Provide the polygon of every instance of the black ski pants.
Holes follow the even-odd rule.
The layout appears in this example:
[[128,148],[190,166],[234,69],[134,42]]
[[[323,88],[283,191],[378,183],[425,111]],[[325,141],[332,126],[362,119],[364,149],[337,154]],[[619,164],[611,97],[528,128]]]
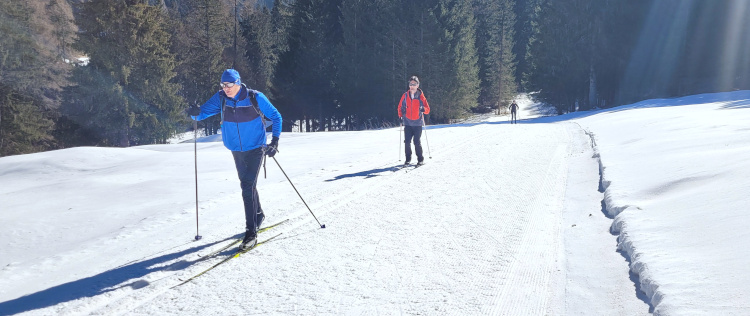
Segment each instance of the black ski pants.
[[416,155],[419,163],[424,160],[422,147],[421,142],[422,126],[409,126],[404,126],[405,140],[405,154],[406,162],[410,162],[412,154],[411,145],[412,138],[413,138]]
[[264,153],[262,148],[257,148],[252,150],[243,152],[232,151],[241,186],[246,220],[246,227],[249,231],[256,232],[264,215],[261,206],[256,185]]
[[512,116],[511,121],[512,124],[517,124],[517,114],[516,110],[512,110],[511,112]]

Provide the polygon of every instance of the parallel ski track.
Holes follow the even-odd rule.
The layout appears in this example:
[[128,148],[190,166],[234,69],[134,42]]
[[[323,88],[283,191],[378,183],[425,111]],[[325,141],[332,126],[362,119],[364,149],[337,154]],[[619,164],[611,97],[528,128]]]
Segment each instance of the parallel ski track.
[[[388,310],[393,310],[395,305],[401,306],[401,312],[407,314],[421,314],[428,311],[439,314],[495,314],[508,315],[543,314],[548,307],[550,296],[550,272],[558,252],[554,241],[559,231],[559,215],[549,213],[560,212],[560,205],[543,205],[550,194],[563,195],[560,185],[564,185],[564,180],[555,180],[558,175],[565,174],[567,147],[556,143],[564,143],[566,136],[561,136],[547,143],[552,147],[539,154],[547,158],[545,172],[524,173],[524,183],[535,184],[530,188],[523,188],[528,194],[513,194],[511,206],[524,206],[515,216],[507,216],[507,200],[497,196],[497,189],[513,185],[491,177],[469,181],[458,181],[455,187],[450,189],[455,193],[469,190],[480,191],[473,196],[485,196],[488,200],[478,201],[476,205],[464,205],[459,215],[462,221],[461,230],[457,230],[452,218],[440,217],[426,233],[436,241],[411,250],[415,252],[407,255],[380,258],[387,263],[376,270],[377,274],[385,270],[392,271],[389,279],[380,281],[370,280],[359,284],[358,289],[377,288],[391,290],[395,293],[418,289],[409,300],[380,303]],[[374,244],[372,252],[377,253],[381,247],[387,248],[390,243],[398,242],[407,235],[400,231],[381,235]],[[487,153],[472,152],[465,163],[456,167],[456,174],[460,176],[462,168],[471,168],[473,160],[496,159],[489,149]],[[427,276],[408,270],[417,264],[448,269]],[[382,313],[376,301],[354,307],[355,313]],[[544,245],[553,245],[548,253],[523,253],[527,245],[533,247]],[[478,292],[472,296],[461,295],[463,301],[457,302],[450,293],[469,290]],[[430,212],[428,208],[409,210],[415,218],[430,218],[423,213]],[[521,292],[528,285],[536,296],[520,296],[515,292]],[[398,186],[389,180],[384,191],[391,192]],[[467,150],[468,145],[462,143],[452,147],[452,150]],[[489,168],[487,174],[495,174],[503,168]],[[433,181],[429,172],[423,175],[426,181]],[[521,269],[528,261],[533,264],[527,270]],[[452,255],[456,250],[465,249],[459,256]],[[441,257],[434,257],[431,253],[446,253]],[[491,136],[489,131],[477,137]],[[496,204],[499,210],[486,206]],[[423,168],[431,168],[434,164],[426,164]],[[567,126],[561,126],[562,131],[566,130]],[[490,143],[481,143],[491,147]],[[484,275],[488,278],[477,277]]]
[[[155,286],[155,288],[150,290],[142,289],[138,291],[146,291],[144,297],[138,298],[143,293],[124,289],[120,289],[100,296],[93,299],[101,302],[90,303],[83,307],[75,307],[70,310],[63,311],[66,313],[70,312],[77,314],[90,314],[94,315],[98,314],[109,315],[116,314],[123,315],[149,301],[165,292],[174,286],[163,286],[164,281],[172,280],[178,277],[179,272],[171,270],[167,270],[143,276],[139,281],[131,283],[129,286],[136,289],[142,285]],[[216,250],[197,259],[196,262],[206,261],[223,252],[242,241],[240,240],[232,239],[232,241]],[[286,219],[263,228],[259,232],[264,232],[284,224],[290,220]],[[152,256],[146,256],[142,260]],[[100,309],[108,309],[104,312]],[[180,246],[176,246],[170,249],[176,248]],[[140,285],[135,285],[141,281]]]
[[[541,205],[552,192],[563,194],[555,180],[565,165],[566,146],[560,145],[553,148],[554,153],[548,162],[547,172],[526,174],[531,178],[524,181],[538,186],[528,191],[536,193],[531,203],[521,195],[513,195],[513,206],[527,205],[516,214],[505,216],[485,207],[491,202],[483,201],[476,206],[466,205],[459,216],[468,220],[473,228],[467,231],[456,231],[454,223],[444,220],[436,227],[446,244],[434,245],[436,251],[450,253],[455,249],[470,248],[468,252],[462,252],[462,256],[468,257],[445,256],[442,260],[448,261],[443,266],[460,268],[443,272],[438,282],[446,294],[459,289],[478,292],[475,296],[463,296],[467,302],[441,302],[437,311],[442,314],[449,314],[528,315],[543,314],[548,304],[549,293],[528,293],[529,296],[518,297],[515,292],[521,292],[526,286],[531,291],[539,290],[549,292],[549,275],[556,251],[540,254],[523,252],[529,249],[538,249],[540,245],[553,244],[559,224],[559,215],[544,213],[550,210],[550,206]],[[498,188],[506,188],[513,185],[508,183],[494,183],[495,179],[490,177],[473,183],[472,188],[456,187],[457,192],[467,189],[481,191],[481,195],[491,199],[496,197]],[[493,159],[491,154],[481,155],[474,152],[465,165],[471,165],[472,159]],[[520,267],[530,262],[535,265],[526,271]],[[495,168],[487,170],[487,174],[496,174]],[[501,286],[488,280],[503,281]],[[554,232],[539,231],[543,227]],[[556,206],[551,208],[557,212],[561,209]],[[508,239],[497,241],[496,236]],[[477,277],[485,274],[489,279]],[[413,288],[420,288],[417,282]],[[474,277],[461,277],[465,275]]]
[[[188,271],[158,278],[157,281],[178,279],[178,282],[159,282],[160,286],[149,290],[141,289],[134,293],[119,294],[115,299],[110,298],[106,300],[108,304],[103,307],[107,311],[100,311],[101,308],[89,309],[88,313],[95,314],[100,313],[110,315],[125,315],[158,297],[162,294],[172,289],[172,287],[180,282],[178,278],[184,274],[189,274],[198,269],[205,269],[212,260],[206,260],[206,264],[200,267],[194,266]],[[306,199],[314,200],[319,199],[324,200],[311,206],[318,218],[324,217],[324,215],[345,205],[384,185],[395,182],[401,177],[407,175],[406,168],[403,168],[375,183],[371,181],[365,181],[345,191],[332,194],[328,192],[319,192],[314,195],[305,195]],[[306,209],[293,213],[287,220],[291,222],[288,228],[280,233],[286,233],[314,220]],[[454,143],[455,145],[444,147],[432,156],[447,155],[465,146],[461,143]],[[491,131],[487,131],[475,137],[487,137],[492,135]],[[424,166],[410,170],[414,172],[418,169],[429,168],[429,162]],[[385,163],[378,168],[384,168],[394,163]],[[143,279],[150,279],[147,274]]]
[[[561,144],[557,147],[548,164],[547,172],[542,175],[536,173],[534,182],[542,185],[536,189],[536,198],[521,211],[529,215],[523,218],[521,236],[516,236],[517,240],[512,241],[510,252],[513,256],[510,267],[503,271],[502,276],[503,283],[491,303],[483,313],[489,315],[543,315],[547,310],[551,295],[550,282],[550,275],[553,271],[554,260],[553,256],[557,256],[559,243],[554,240],[559,234],[560,227],[561,205],[543,205],[541,196],[548,196],[552,194],[564,194],[560,187],[565,185],[567,170],[566,158],[569,151],[566,145]],[[538,245],[553,245],[553,249],[537,253],[531,252],[539,249]],[[568,126],[563,124],[562,128],[566,129],[565,138],[567,144],[569,137]],[[545,293],[539,293],[534,291],[545,288]]]
[[[182,285],[186,284],[204,274],[209,272],[213,269],[226,262],[234,258],[238,258],[241,255],[250,251],[251,251],[257,247],[262,245],[276,238],[282,234],[280,233],[261,241],[256,244],[253,248],[245,250],[239,250],[229,255],[217,263],[205,270],[191,277],[186,279],[182,282],[170,288],[175,288]],[[239,242],[240,241],[230,244],[227,248]]]

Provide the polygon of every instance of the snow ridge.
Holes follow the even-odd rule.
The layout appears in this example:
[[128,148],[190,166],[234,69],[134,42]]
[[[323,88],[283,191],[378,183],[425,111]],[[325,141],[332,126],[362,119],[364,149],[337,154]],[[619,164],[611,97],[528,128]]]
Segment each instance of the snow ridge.
[[627,214],[630,212],[636,212],[642,210],[640,207],[621,203],[623,197],[617,195],[610,189],[612,182],[606,178],[606,167],[603,161],[596,142],[596,134],[584,128],[585,133],[591,138],[591,145],[594,152],[593,158],[597,159],[600,171],[600,188],[604,193],[603,208],[608,217],[612,218],[613,222],[610,228],[610,232],[618,236],[618,243],[617,250],[626,253],[626,257],[629,262],[631,272],[638,275],[641,290],[645,293],[649,300],[648,303],[654,311],[654,315],[660,315],[657,308],[662,299],[664,294],[659,291],[659,285],[654,279],[649,270],[648,264],[642,259],[643,253],[639,251],[633,241],[629,236],[629,231],[627,223]]

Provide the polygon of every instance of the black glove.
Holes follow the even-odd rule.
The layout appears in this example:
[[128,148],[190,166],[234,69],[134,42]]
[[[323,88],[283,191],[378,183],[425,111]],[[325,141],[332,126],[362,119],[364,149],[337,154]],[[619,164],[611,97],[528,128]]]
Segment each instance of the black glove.
[[266,155],[273,158],[278,151],[278,144],[279,138],[274,136],[273,138],[272,136],[272,140],[266,149]]
[[420,112],[425,112],[424,106],[420,106]]
[[188,115],[192,116],[196,116],[200,115],[201,111],[201,110],[198,106],[192,105],[185,111]]

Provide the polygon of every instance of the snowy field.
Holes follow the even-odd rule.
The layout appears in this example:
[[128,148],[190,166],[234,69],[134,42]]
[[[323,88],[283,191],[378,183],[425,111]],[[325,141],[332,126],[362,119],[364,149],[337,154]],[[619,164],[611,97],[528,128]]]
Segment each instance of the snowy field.
[[243,235],[244,219],[238,182],[231,155],[214,136],[197,144],[201,241],[196,241],[194,143],[118,148],[85,147],[0,158],[0,315],[458,315],[750,315],[750,234],[747,227],[750,222],[750,91],[740,91],[643,102],[618,108],[551,117],[536,117],[529,99],[520,100],[519,124],[510,125],[505,115],[479,122],[429,127],[422,138],[427,164],[421,168],[393,169],[403,158],[399,128],[375,131],[282,134],[277,159],[326,229],[321,229],[272,159],[267,163],[267,177],[258,184],[267,224],[289,221],[260,235],[260,239],[279,236],[183,285],[173,287],[234,253],[234,248],[212,257],[205,256]]

